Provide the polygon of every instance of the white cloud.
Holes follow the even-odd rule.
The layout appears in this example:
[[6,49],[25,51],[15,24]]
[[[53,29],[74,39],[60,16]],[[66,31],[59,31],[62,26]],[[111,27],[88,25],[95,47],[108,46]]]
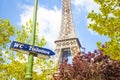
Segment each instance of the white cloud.
[[[40,6],[38,6],[37,22],[39,22],[39,31],[40,29],[39,34],[40,38],[44,36],[47,42],[47,47],[51,49],[54,49],[55,47],[54,41],[57,40],[59,33],[60,28],[61,14],[61,9],[60,11],[57,7],[53,7],[55,8],[50,10]],[[89,12],[94,9],[95,11],[99,12],[99,6],[92,0],[72,0],[72,4],[74,4],[79,11],[81,7],[84,7],[87,12]],[[22,8],[23,12],[20,16],[20,25],[25,24],[26,21],[30,21],[28,20],[34,18],[32,17],[33,15],[33,6],[23,5]],[[89,31],[92,32],[93,35],[93,32],[91,30]],[[89,24],[89,20],[88,23],[86,24]]]
[[93,35],[99,35],[99,34],[91,29],[88,29],[89,32]]
[[[54,41],[58,39],[57,38],[59,33],[60,28],[61,14],[61,10],[58,10],[55,6],[53,10],[49,10],[40,6],[38,6],[37,21],[39,24],[39,36],[40,38],[44,36],[47,42],[47,47],[51,49],[54,49],[55,47]],[[26,21],[29,21],[29,19],[32,19],[33,13],[33,6],[24,5],[22,8],[23,9],[23,13],[20,15],[20,22],[21,26],[23,23],[24,25]]]
[[78,11],[81,7],[84,7],[87,12],[91,12],[89,11],[94,10],[97,12],[99,12],[99,5],[97,4],[92,0],[72,0],[72,2],[76,7],[77,9],[78,7]]
[[72,0],[72,3],[77,6],[81,6],[79,5],[84,6],[86,0]]
[[[99,34],[91,29],[88,29],[89,32],[93,35],[99,35]],[[87,26],[90,24],[92,24],[96,22],[89,20],[91,19],[87,19]]]
[[[82,6],[87,13],[88,13],[92,11],[93,10],[98,13],[99,11],[100,13],[99,9],[99,5],[98,4],[93,1],[95,0],[72,0],[72,3],[76,6],[77,10],[82,12],[81,8]],[[95,32],[90,29],[87,30],[93,35],[97,35],[99,34]],[[94,23],[89,19],[87,19],[87,24],[86,22],[87,26],[91,23]]]

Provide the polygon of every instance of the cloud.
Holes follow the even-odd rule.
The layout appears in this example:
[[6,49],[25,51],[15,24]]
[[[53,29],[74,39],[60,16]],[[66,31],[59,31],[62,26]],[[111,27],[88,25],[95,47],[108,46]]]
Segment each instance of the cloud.
[[97,35],[98,37],[99,34],[91,29],[88,29],[89,32],[93,35]]
[[[37,20],[38,24],[39,22],[39,36],[40,38],[44,36],[47,42],[47,47],[51,49],[55,49],[55,46],[54,41],[57,40],[59,33],[60,28],[61,16],[61,10],[59,9],[55,6],[54,9],[49,9],[42,7],[39,5],[38,7]],[[99,10],[99,6],[92,0],[72,0],[72,4],[75,5],[75,9],[76,7],[79,11],[81,8],[82,7],[84,7],[87,12],[89,12],[94,9],[94,10],[98,12]],[[22,25],[26,23],[26,21],[30,21],[28,20],[34,18],[32,17],[33,15],[33,6],[27,5],[22,5],[22,11],[23,11],[20,15],[20,25]],[[86,21],[88,22],[84,24],[89,24],[90,21]],[[91,34],[93,34],[93,32],[90,29],[90,32],[92,32]]]
[[92,10],[96,10],[94,11],[99,12],[99,5],[94,2],[93,0],[72,0],[72,4],[74,4],[79,11],[81,7],[84,7],[87,12],[90,12]]
[[[96,36],[100,35],[95,31],[91,30],[93,29],[88,29],[88,31],[89,31],[91,35],[96,35],[94,36],[98,35]],[[96,22],[89,20],[91,19],[87,19],[87,24],[86,22],[87,26],[90,24],[94,24]]]
[[[72,0],[72,4],[75,5],[76,9],[77,7],[78,13],[80,11],[81,13],[83,9],[81,8],[85,8],[84,9],[87,13],[87,14],[91,12],[93,10],[98,13],[100,12],[99,9],[100,6],[96,3],[95,4],[94,0]],[[92,29],[88,29],[89,32],[93,35],[98,35],[98,33],[95,33],[97,32],[90,30]],[[87,26],[92,23],[94,23],[89,19],[87,19],[87,24],[86,22]],[[86,16],[87,16],[87,15],[86,14]]]
[[[60,28],[61,14],[61,10],[57,9],[57,7],[54,7],[54,9],[50,10],[40,6],[38,6],[37,21],[39,24],[39,29],[38,27],[39,31],[39,36],[40,38],[44,36],[47,42],[47,47],[51,49],[54,49],[55,47],[54,41],[57,40],[59,33]],[[21,14],[20,15],[20,24],[22,25],[26,23],[26,21],[29,21],[29,19],[32,19],[33,13],[33,6],[25,5],[21,8],[23,9],[23,13]]]

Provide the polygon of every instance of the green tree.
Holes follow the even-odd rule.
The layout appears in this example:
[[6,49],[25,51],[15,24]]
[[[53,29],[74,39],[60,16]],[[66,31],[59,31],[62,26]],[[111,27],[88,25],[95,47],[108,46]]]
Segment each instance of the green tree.
[[[36,58],[34,62],[34,64],[33,71],[34,69],[33,76],[33,80],[40,80],[38,79],[46,80],[50,80],[52,76],[52,75],[56,70],[55,64],[54,64],[52,60],[47,60],[47,61],[42,59]],[[18,41],[29,44],[30,42],[30,38],[32,26],[30,25],[32,25],[32,21],[30,20],[24,25],[22,25],[22,30],[23,28],[22,32],[21,32],[18,31],[19,38],[18,36],[17,40]],[[39,37],[38,30],[39,32],[38,25],[40,24],[37,23],[36,31],[35,44],[36,46],[40,46],[41,47],[46,45],[46,42],[44,37],[41,39],[39,39]],[[16,54],[21,56],[18,57],[21,59],[26,59],[23,57],[25,56],[19,53]],[[24,76],[23,77],[24,79]]]
[[12,26],[14,25],[11,25],[9,20],[8,19],[4,20],[1,18],[0,19],[0,49],[3,49],[1,48],[6,47],[6,44],[10,42],[10,37],[14,35],[14,31],[16,29]]
[[92,30],[97,32],[98,34],[103,35],[109,37],[109,41],[104,43],[104,44],[102,47],[100,42],[97,43],[99,49],[103,50],[105,53],[105,55],[110,55],[110,57],[111,59],[120,60],[120,1],[118,0],[94,0],[96,3],[100,5],[100,9],[99,7],[100,12],[99,13],[95,13],[93,9],[93,11],[89,13],[88,18],[92,20],[91,21],[94,23],[89,24],[88,28],[92,29]]
[[[11,50],[7,47],[6,48],[5,47],[3,51],[3,47],[1,51],[4,55],[3,54],[1,58],[2,60],[2,64],[0,63],[1,64],[0,67],[0,79],[5,80],[10,80],[15,79],[20,80],[24,80],[25,78],[26,65],[27,61],[28,58],[26,54],[20,52],[16,52]],[[46,80],[51,80],[51,77],[53,73],[56,69],[54,66],[53,61],[51,60],[44,60],[36,58],[35,57],[33,69],[34,70],[33,73],[33,80],[37,80],[41,79],[44,80],[48,79]],[[30,20],[24,25],[22,25],[22,29],[20,30],[19,31],[16,27],[16,30],[14,26],[13,29],[13,33],[15,33],[14,37],[16,37],[16,40],[20,42],[29,44],[30,43],[31,27],[32,21]],[[41,39],[39,39],[38,35],[38,31],[36,35],[36,40],[35,45],[42,47],[42,46],[46,45],[46,41],[45,41],[44,37]],[[37,24],[37,32],[38,30],[38,22]],[[0,47],[2,47],[1,44]],[[14,32],[15,31],[17,32]],[[10,37],[9,38],[10,40]],[[6,44],[5,45],[6,47]]]
[[3,54],[1,53],[3,53],[2,50],[6,48],[7,44],[10,43],[10,37],[13,36],[14,36],[15,27],[14,29],[13,25],[11,25],[9,20],[8,19],[4,20],[1,18],[0,19],[0,67],[4,61],[3,57],[2,59]]
[[[6,71],[10,72],[8,71],[10,70],[6,69],[7,64],[5,63],[9,63],[7,61],[7,59],[8,61],[7,56],[10,56],[8,55],[3,54],[6,53],[8,51],[7,46],[8,48],[10,41],[11,43],[11,39],[9,39],[13,36],[16,36],[14,35],[16,31],[16,30],[14,26],[12,25],[8,19],[4,20],[1,18],[0,19],[0,79],[3,78],[1,79],[5,80],[8,78],[4,76],[6,76],[5,70]],[[7,79],[10,79],[11,75],[10,77]],[[10,53],[11,55],[11,52]]]
[[4,20],[1,18],[0,19],[0,67],[4,61],[3,57],[2,59],[3,55],[2,52],[3,54],[3,49],[5,49],[9,42],[10,43],[11,42],[10,39],[11,36],[14,36],[15,27],[14,29],[13,25],[11,25],[9,20],[8,19]]

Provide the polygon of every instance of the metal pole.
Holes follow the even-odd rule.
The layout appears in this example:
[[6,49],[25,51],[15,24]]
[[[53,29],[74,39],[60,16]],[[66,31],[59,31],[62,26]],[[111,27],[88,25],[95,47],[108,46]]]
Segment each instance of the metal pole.
[[[31,45],[35,45],[35,40],[36,26],[37,12],[38,0],[35,0],[34,7],[33,19],[32,28],[31,42]],[[32,80],[33,64],[34,58],[34,56],[31,52],[28,56],[28,61],[26,69],[26,75],[25,76],[26,80]]]

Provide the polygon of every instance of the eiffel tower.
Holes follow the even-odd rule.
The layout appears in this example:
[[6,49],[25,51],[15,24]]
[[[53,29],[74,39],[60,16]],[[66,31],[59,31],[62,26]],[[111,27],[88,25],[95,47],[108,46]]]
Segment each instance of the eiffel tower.
[[71,1],[69,0],[62,0],[62,18],[60,31],[59,35],[58,40],[55,41],[56,46],[55,53],[56,51],[56,55],[57,53],[59,57],[58,60],[58,64],[59,64],[61,63],[69,57],[71,56],[72,57],[76,55],[80,50],[81,45],[77,37],[76,36],[74,25],[72,14],[71,5]]

